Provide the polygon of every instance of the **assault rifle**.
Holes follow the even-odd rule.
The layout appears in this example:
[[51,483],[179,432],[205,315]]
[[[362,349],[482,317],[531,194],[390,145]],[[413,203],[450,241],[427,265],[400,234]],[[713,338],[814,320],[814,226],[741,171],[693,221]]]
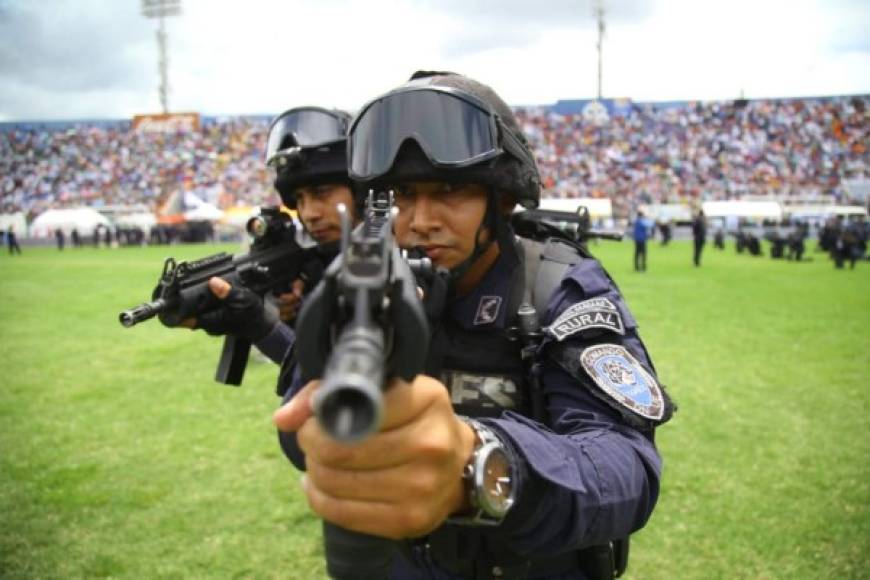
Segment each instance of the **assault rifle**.
[[359,441],[378,429],[381,415],[382,391],[388,378],[395,376],[411,381],[423,368],[428,346],[428,325],[418,293],[413,271],[428,267],[429,260],[406,260],[392,239],[391,192],[377,196],[371,191],[364,221],[351,235],[349,215],[341,207],[342,235],[340,253],[327,268],[321,282],[307,298],[297,320],[297,355],[304,381],[319,377],[322,381],[315,400],[315,412],[323,428],[336,439],[347,442]]
[[[407,260],[392,240],[392,192],[369,193],[364,222],[351,234],[348,213],[341,207],[342,236],[340,254],[328,267],[321,282],[308,297],[298,317],[296,350],[303,381],[320,377],[321,383],[314,397],[314,413],[322,428],[337,440],[348,442],[361,441],[379,428],[382,414],[382,392],[389,377],[399,377],[410,382],[423,368],[428,348],[428,324],[417,290],[414,270],[421,271],[431,266],[429,260]],[[396,548],[391,541],[346,530],[325,521],[323,530],[328,573],[334,578],[386,578]]]
[[604,239],[616,241],[621,241],[624,233],[617,231],[596,229],[591,227],[591,217],[587,207],[580,205],[574,212],[557,210],[537,209],[524,210],[513,214],[511,221],[514,231],[520,236],[538,240],[543,240],[550,237],[556,237],[564,239],[576,244],[583,244],[590,239]]
[[[177,262],[172,256],[165,260],[162,273],[150,301],[119,313],[119,321],[124,327],[131,327],[156,316],[165,325],[173,328],[188,318],[195,318],[222,307],[222,303],[209,289],[208,280],[213,277],[223,278],[233,286],[241,285],[263,297],[270,291],[282,292],[297,278],[319,278],[328,249],[321,247],[302,248],[296,240],[296,229],[290,216],[275,207],[261,208],[260,215],[250,219],[245,227],[254,240],[248,253],[234,256],[223,252],[197,260]],[[225,338],[215,378],[219,383],[240,386],[245,371],[251,344],[249,340],[228,334]]]

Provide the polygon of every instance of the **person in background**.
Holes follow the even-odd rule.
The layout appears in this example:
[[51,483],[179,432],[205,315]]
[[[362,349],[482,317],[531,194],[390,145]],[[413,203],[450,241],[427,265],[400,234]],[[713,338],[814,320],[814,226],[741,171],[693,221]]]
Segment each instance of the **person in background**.
[[659,228],[661,233],[661,246],[667,246],[672,239],[672,225],[670,219],[663,219],[660,224]]
[[720,250],[725,250],[725,232],[723,227],[720,223],[717,227],[714,233],[714,247]]
[[867,241],[867,230],[864,215],[852,216],[844,227],[842,235],[844,249],[843,251],[845,258],[850,262],[850,269],[854,269],[856,262],[862,260],[866,251]]
[[643,211],[639,211],[633,225],[632,236],[635,245],[634,260],[634,267],[635,271],[642,272],[646,271],[647,259],[647,242],[650,236],[650,222],[644,215]]
[[845,220],[843,215],[836,215],[829,231],[830,240],[829,251],[837,269],[843,269],[845,261],[848,259],[851,250],[850,245],[851,236],[847,233]]
[[16,253],[20,255],[22,252],[19,244],[17,240],[16,234],[12,225],[9,225],[6,232],[6,239],[9,252],[10,255],[14,255]]
[[793,229],[788,236],[788,252],[787,259],[801,262],[805,251],[805,241],[808,236],[808,224],[805,222],[796,222]]
[[692,232],[694,248],[693,261],[694,265],[698,268],[701,264],[701,256],[706,240],[707,228],[705,216],[703,210],[698,210],[692,224]]

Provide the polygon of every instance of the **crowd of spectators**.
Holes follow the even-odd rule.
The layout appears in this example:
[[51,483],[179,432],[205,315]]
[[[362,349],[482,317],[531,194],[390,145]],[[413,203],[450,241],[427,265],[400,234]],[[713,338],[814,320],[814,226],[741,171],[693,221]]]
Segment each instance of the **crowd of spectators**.
[[135,131],[127,124],[106,127],[81,125],[57,131],[16,129],[0,132],[0,212],[24,211],[31,217],[49,208],[115,205],[145,205],[153,209],[174,191],[191,191],[201,199],[225,208],[237,204],[277,203],[263,159],[268,121],[243,118],[206,122],[199,131],[170,133],[147,133]]
[[[843,180],[868,177],[868,97],[851,97],[836,99],[771,100],[695,103],[674,107],[635,105],[604,122],[581,114],[560,115],[543,108],[518,109],[518,118],[535,150],[548,197],[610,197],[616,214],[625,216],[641,203],[728,199],[752,195],[844,196]],[[199,131],[157,134],[134,131],[127,122],[105,127],[81,125],[61,130],[0,129],[0,212],[25,211],[29,217],[55,207],[145,204],[153,208],[171,191],[190,191],[222,208],[237,204],[256,205],[278,201],[262,158],[269,121],[264,119],[238,118],[206,121]]]
[[546,190],[554,197],[610,197],[616,213],[625,215],[639,203],[664,203],[691,200],[714,200],[737,199],[752,195],[815,197],[828,194],[841,201],[844,196],[843,179],[868,178],[869,98],[771,100],[695,103],[680,107],[631,106],[628,113],[600,123],[583,114],[559,115],[540,109],[519,110],[519,119],[534,147]]

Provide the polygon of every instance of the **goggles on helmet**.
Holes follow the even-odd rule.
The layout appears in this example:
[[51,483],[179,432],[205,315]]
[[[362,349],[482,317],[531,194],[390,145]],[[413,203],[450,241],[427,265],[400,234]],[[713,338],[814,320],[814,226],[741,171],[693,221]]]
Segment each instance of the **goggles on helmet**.
[[346,139],[347,123],[346,117],[329,110],[313,107],[303,107],[286,111],[272,122],[268,135],[265,156],[266,164],[270,166],[274,165],[283,157],[302,148],[318,147]]
[[534,164],[529,151],[501,121],[488,105],[473,96],[451,87],[422,86],[404,88],[387,94],[372,101],[363,107],[352,123],[348,133],[348,157],[350,178],[362,181],[373,180],[389,172],[402,145],[409,139],[415,140],[434,167],[448,169],[460,169],[493,159],[507,151],[519,160],[528,160]]

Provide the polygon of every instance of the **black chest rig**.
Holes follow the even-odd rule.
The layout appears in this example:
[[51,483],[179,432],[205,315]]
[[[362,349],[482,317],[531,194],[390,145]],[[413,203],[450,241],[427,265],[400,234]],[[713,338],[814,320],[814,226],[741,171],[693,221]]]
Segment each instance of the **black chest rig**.
[[449,390],[454,409],[458,414],[474,417],[496,417],[505,409],[526,415],[530,409],[527,395],[526,370],[521,357],[522,343],[503,329],[469,330],[452,321],[444,321],[434,330],[427,362],[427,372],[440,379]]
[[541,337],[539,319],[545,312],[548,300],[557,287],[566,270],[582,258],[582,250],[561,240],[551,239],[543,243],[518,237],[515,246],[521,264],[513,272],[510,291],[507,297],[507,323],[504,328],[469,329],[446,317],[434,328],[426,368],[427,374],[439,378],[449,389],[454,409],[458,414],[473,417],[496,417],[506,410],[540,420],[531,366],[532,355]]

